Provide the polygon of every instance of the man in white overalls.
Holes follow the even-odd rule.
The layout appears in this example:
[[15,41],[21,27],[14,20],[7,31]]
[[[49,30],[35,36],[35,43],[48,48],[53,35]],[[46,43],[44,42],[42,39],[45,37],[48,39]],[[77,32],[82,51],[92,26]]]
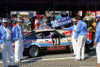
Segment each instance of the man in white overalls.
[[8,24],[7,18],[3,18],[2,21],[2,25],[0,27],[0,39],[1,49],[3,61],[4,67],[8,67],[7,58],[7,51],[8,53],[10,63],[10,66],[14,66],[13,55],[13,51],[12,40],[13,42],[12,35],[12,30],[10,26]]
[[76,30],[75,38],[77,42],[77,46],[76,44],[77,50],[76,59],[74,60],[84,60],[85,58],[84,53],[85,55],[85,45],[87,32],[87,25],[83,20],[82,21],[80,16],[76,16],[77,27]]
[[76,51],[77,47],[76,49],[76,39],[74,38],[75,34],[75,29],[76,31],[77,24],[75,19],[73,19],[74,25],[68,28],[65,28],[63,29],[67,31],[70,30],[72,31],[71,35],[72,45],[74,53],[73,55],[75,56],[77,52]]
[[98,14],[97,17],[98,25],[97,23],[96,29],[94,42],[94,45],[96,45],[96,49],[97,57],[97,61],[98,65],[95,67],[100,67],[100,14]]
[[24,34],[23,28],[22,25],[22,21],[19,19],[17,19],[17,25],[15,27],[14,26],[12,30],[13,34],[13,39],[15,42],[15,62],[20,62],[21,59],[23,59],[23,49],[24,51],[23,44],[23,40],[25,39]]

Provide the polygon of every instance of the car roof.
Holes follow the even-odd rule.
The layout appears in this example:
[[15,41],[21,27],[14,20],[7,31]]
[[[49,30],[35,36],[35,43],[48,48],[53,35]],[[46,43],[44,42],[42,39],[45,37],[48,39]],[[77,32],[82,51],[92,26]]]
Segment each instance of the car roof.
[[51,31],[55,31],[55,29],[45,29],[43,30],[35,30],[35,32],[46,32],[47,30],[47,32]]

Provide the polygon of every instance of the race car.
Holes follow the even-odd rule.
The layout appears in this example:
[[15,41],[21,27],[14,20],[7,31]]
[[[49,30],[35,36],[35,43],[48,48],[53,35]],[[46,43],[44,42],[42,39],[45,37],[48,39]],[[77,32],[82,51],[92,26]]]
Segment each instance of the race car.
[[[65,36],[65,35],[61,33],[61,30],[51,29],[44,29],[46,30],[41,30],[31,31],[27,33],[25,33],[25,36],[26,40],[24,42],[24,53],[29,53],[27,54],[31,57],[35,57],[38,56],[40,52],[53,51],[65,50],[69,48],[67,47],[72,44],[71,41],[71,37],[69,36]],[[70,31],[69,33],[71,33]]]

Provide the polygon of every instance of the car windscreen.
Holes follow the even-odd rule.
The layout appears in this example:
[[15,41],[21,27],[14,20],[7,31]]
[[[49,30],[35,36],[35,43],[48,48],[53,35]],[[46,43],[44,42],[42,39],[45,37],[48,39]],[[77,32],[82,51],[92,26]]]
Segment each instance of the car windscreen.
[[33,31],[31,32],[30,32],[26,34],[25,33],[25,38],[28,39],[36,39],[36,35],[34,31]]
[[38,32],[36,33],[36,37],[40,39],[40,38],[45,39],[46,37],[47,36],[51,33],[48,31],[44,31],[42,32]]

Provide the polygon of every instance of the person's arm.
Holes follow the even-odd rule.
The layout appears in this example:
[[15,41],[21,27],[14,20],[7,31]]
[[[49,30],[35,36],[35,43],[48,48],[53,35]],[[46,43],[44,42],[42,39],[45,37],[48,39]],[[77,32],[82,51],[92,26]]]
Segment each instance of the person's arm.
[[18,33],[17,29],[15,28],[17,27],[14,27],[12,28],[13,40],[18,40],[16,32],[17,33]]
[[94,42],[97,42],[100,36],[100,23],[98,27],[97,25],[95,36]]
[[1,37],[1,29],[0,32],[0,46],[2,42]]
[[15,30],[13,26],[12,31],[12,35],[14,41],[15,39]]
[[39,28],[39,30],[43,29],[43,25],[40,25]]
[[22,27],[22,30],[23,40],[26,40],[24,35],[24,31]]
[[73,29],[73,26],[72,26],[68,28],[64,28],[64,30],[68,31]]
[[13,42],[13,34],[11,26],[9,26],[9,28],[11,32],[11,42]]
[[83,22],[78,22],[76,30],[76,33],[79,33],[81,31],[82,23]]
[[77,27],[76,29],[74,38],[77,39],[78,37],[78,35],[81,30],[82,25],[81,22],[78,22]]
[[[3,43],[4,43],[4,39],[1,38],[2,36],[2,27],[0,27],[0,45]],[[3,35],[4,35],[4,34],[3,33]]]
[[50,16],[50,14],[48,14],[42,18],[42,20]]
[[92,27],[90,27],[89,26],[88,31],[92,30]]

